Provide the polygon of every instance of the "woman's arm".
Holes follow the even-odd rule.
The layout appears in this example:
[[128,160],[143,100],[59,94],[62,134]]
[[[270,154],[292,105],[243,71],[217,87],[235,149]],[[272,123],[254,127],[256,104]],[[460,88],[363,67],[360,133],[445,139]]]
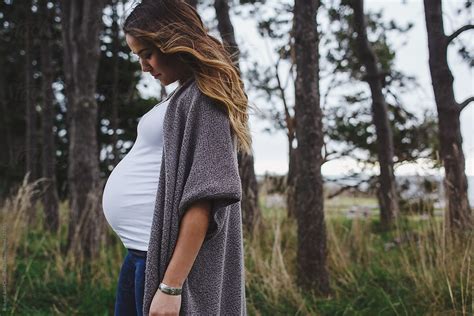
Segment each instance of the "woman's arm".
[[172,287],[182,287],[182,286],[190,271],[204,240],[209,225],[210,201],[198,201],[189,208],[184,215],[180,224],[178,239],[171,259],[162,282]]
[[[187,210],[182,219],[180,225],[177,243],[171,259],[162,282],[171,287],[181,287],[186,279],[190,271],[204,240],[209,224],[211,206],[209,201],[198,201]],[[181,305],[181,296],[175,296],[169,295],[157,290],[150,307],[149,316],[160,315],[178,315]]]

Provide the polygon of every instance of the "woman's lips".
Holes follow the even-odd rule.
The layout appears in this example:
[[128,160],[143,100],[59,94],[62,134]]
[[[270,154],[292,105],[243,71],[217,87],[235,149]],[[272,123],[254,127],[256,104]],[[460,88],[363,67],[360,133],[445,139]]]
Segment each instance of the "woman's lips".
[[152,76],[155,78],[158,78],[161,74],[160,73]]

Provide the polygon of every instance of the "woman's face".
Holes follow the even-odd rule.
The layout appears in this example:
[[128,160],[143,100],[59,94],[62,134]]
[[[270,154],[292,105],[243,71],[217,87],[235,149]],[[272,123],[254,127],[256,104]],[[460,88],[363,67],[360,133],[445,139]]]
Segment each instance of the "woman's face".
[[160,80],[161,83],[166,86],[178,80],[183,81],[189,72],[188,66],[181,62],[173,54],[164,54],[156,47],[150,46],[130,34],[126,34],[126,41],[131,51],[139,57],[139,61],[143,72],[148,72],[156,79]]

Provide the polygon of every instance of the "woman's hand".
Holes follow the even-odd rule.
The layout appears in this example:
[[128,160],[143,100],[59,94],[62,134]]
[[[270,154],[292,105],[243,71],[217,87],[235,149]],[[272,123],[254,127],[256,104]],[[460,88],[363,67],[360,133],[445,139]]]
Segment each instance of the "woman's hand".
[[[162,282],[172,287],[182,288],[187,277],[204,240],[209,225],[210,217],[211,203],[206,200],[193,203],[186,212],[181,220],[177,242],[171,259],[164,276]],[[149,316],[178,316],[181,306],[181,295],[177,296],[169,295],[157,290],[150,306]]]
[[164,293],[159,290],[158,289],[152,301],[150,308],[149,315],[152,316],[178,316],[181,306],[181,295],[169,295]]

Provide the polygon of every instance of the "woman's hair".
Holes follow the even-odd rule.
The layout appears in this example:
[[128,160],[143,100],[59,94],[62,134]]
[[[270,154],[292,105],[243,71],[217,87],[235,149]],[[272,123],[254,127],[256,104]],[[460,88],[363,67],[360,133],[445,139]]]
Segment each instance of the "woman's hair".
[[209,35],[197,11],[190,5],[180,0],[142,0],[133,10],[126,19],[123,26],[124,32],[150,45],[159,48],[164,54],[175,54],[181,60],[190,66],[192,70],[199,89],[206,95],[225,107],[227,111],[232,129],[238,140],[238,150],[251,153],[251,138],[248,123],[248,98],[244,91],[244,87],[239,71],[232,61],[231,56],[222,43],[214,37]]

